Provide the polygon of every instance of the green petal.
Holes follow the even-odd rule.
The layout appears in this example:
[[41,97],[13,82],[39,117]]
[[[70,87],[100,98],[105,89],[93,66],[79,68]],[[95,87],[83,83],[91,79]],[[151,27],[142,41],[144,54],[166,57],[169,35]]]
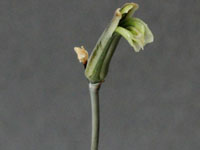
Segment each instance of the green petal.
[[136,28],[132,26],[127,27],[127,28],[130,32],[131,30],[131,32],[133,35],[135,41],[139,43],[138,44],[142,47],[142,50],[145,44],[144,35],[145,34],[143,34]]
[[145,25],[141,22],[133,18],[128,18],[126,19],[121,22],[120,21],[120,26],[127,28],[127,27],[132,26],[139,30],[140,32],[144,34],[145,32]]
[[135,3],[127,3],[125,4],[124,4],[120,10],[120,12],[123,14],[121,15],[126,14],[127,14],[126,17],[126,18],[131,17],[134,13],[139,7],[139,5]]
[[135,38],[131,31],[128,30],[122,27],[116,27],[118,28],[114,31],[116,32],[125,38],[128,42],[134,49],[136,52],[139,52],[142,47],[142,46],[139,42],[138,44],[138,39]]
[[151,31],[148,26],[145,22],[138,18],[133,18],[134,20],[143,24],[145,28],[145,35],[144,33],[145,40],[145,44],[150,43],[152,43],[154,41],[154,37]]
[[144,34],[144,38],[145,44],[153,42],[154,38],[152,33],[148,26],[145,22],[138,18],[134,18],[136,17],[132,18],[128,18],[124,20],[120,23],[120,25],[126,28],[130,26],[132,26],[136,28],[142,33]]

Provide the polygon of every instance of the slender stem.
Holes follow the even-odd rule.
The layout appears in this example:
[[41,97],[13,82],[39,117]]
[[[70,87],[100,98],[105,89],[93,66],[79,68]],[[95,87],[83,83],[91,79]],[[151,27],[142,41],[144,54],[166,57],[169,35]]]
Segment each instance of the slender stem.
[[100,117],[99,112],[99,91],[101,83],[97,83],[93,84],[94,83],[89,83],[89,88],[91,101],[92,121],[92,128],[91,145],[91,150],[98,150],[99,136],[99,132],[100,120],[99,115]]

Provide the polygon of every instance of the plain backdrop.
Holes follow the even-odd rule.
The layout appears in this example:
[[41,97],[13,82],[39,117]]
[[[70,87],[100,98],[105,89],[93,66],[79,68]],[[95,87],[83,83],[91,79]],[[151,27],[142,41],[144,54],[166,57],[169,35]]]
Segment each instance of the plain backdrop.
[[[90,142],[91,116],[88,88],[88,83],[84,76],[84,69],[79,63],[73,50],[74,46],[84,45],[87,50],[91,52],[96,42],[104,29],[111,19],[116,8],[121,7],[126,1],[120,0],[21,0],[0,0],[0,150],[90,150]],[[154,43],[146,46],[144,51],[136,54],[126,41],[122,39],[114,55],[110,66],[110,70],[105,82],[102,86],[100,93],[101,117],[100,150],[200,150],[200,37],[200,0],[134,0],[141,6],[135,15],[147,22],[155,37]]]

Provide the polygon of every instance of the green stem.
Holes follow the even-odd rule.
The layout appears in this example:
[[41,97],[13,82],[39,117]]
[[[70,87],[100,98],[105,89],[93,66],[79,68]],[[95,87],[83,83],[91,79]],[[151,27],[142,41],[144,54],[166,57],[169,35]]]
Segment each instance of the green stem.
[[98,150],[99,136],[99,127],[100,123],[99,112],[99,91],[101,83],[97,83],[93,84],[94,83],[89,83],[89,88],[91,101],[92,121],[92,128],[91,145],[91,150]]

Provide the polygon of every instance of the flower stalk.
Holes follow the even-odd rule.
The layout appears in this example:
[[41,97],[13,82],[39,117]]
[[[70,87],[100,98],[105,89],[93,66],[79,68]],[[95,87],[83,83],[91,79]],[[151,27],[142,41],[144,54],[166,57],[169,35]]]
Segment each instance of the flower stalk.
[[99,104],[99,91],[101,84],[102,83],[98,83],[92,84],[94,83],[89,83],[89,87],[91,102],[92,119],[92,128],[91,145],[91,150],[98,150],[99,136],[100,122],[99,107],[100,109]]

